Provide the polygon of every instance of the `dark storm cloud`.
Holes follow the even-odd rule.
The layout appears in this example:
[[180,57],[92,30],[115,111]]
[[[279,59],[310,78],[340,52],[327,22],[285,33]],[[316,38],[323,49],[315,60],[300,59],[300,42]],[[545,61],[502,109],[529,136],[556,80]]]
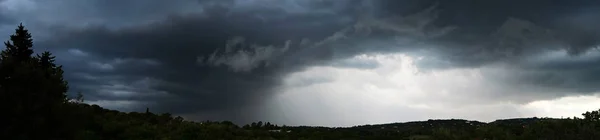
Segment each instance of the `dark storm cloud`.
[[[351,23],[353,15],[335,14],[292,14],[279,20],[275,18],[266,23],[263,19],[233,14],[223,16],[199,16],[195,15],[173,16],[162,22],[118,31],[100,27],[81,30],[70,31],[60,38],[44,43],[54,49],[61,49],[77,48],[94,56],[102,57],[84,61],[92,67],[82,69],[78,66],[65,66],[66,71],[84,71],[89,73],[78,73],[70,76],[75,80],[73,88],[90,94],[88,100],[109,100],[152,101],[157,105],[152,107],[159,111],[167,111],[179,114],[200,114],[226,110],[237,111],[240,107],[257,105],[272,94],[272,88],[278,86],[283,75],[311,65],[324,64],[330,60],[347,57],[370,49],[367,47],[339,42],[349,38],[358,39],[352,42],[368,41],[375,42],[374,38],[359,39],[366,34],[363,30],[380,31],[393,30],[386,34],[402,33],[412,37],[419,33],[421,29],[410,29],[414,26],[423,26],[426,22],[408,26],[404,21],[394,22],[393,19],[382,21],[361,21],[360,27],[354,28]],[[133,67],[126,65],[117,66],[110,63],[110,58],[130,58],[155,60],[162,65],[147,68]],[[134,84],[147,76],[159,83],[152,86],[139,87]],[[429,10],[408,19],[410,21],[427,20],[427,15],[432,14]],[[252,113],[248,113],[245,118],[253,120]],[[67,39],[72,41],[66,44],[60,43]],[[230,118],[239,121],[249,121],[239,118]],[[342,52],[349,47],[359,47]],[[167,93],[159,96],[153,96],[157,93]],[[218,118],[227,118],[232,116],[221,116]],[[287,19],[304,19],[300,21]],[[417,35],[424,38],[428,35]],[[398,22],[401,26],[393,25]],[[245,39],[234,37],[241,36]]]
[[[36,12],[34,18],[40,18],[35,20],[37,20],[51,24],[67,24],[72,26],[79,24],[105,24],[110,23],[111,26],[118,25],[124,25],[152,21],[159,17],[171,14],[181,14],[197,12],[203,9],[198,1],[192,0],[157,1],[132,0],[128,1],[114,1],[94,0],[88,1],[66,0],[49,1],[39,0],[32,0],[31,7],[35,7],[35,9],[29,12]],[[27,11],[21,14],[28,14]]]
[[[494,1],[482,3],[467,0],[453,3],[444,1],[438,2],[427,2],[401,1],[381,2],[382,5],[394,5],[391,3],[412,3],[419,9],[420,5],[435,5],[433,12],[420,11],[424,14],[416,14],[393,20],[394,26],[370,33],[370,37],[356,36],[345,34],[341,36],[353,36],[337,42],[344,42],[342,46],[331,44],[332,54],[343,58],[361,53],[376,52],[382,53],[407,52],[423,56],[428,56],[425,61],[420,62],[420,66],[435,68],[479,67],[497,63],[507,63],[510,67],[512,74],[496,78],[501,79],[499,85],[517,88],[523,92],[500,89],[507,92],[505,96],[514,96],[510,93],[524,93],[536,95],[519,95],[522,99],[514,98],[510,99],[523,104],[533,100],[557,98],[573,94],[588,94],[598,92],[597,81],[594,73],[598,73],[598,63],[589,57],[596,58],[598,54],[594,53],[600,44],[600,33],[597,26],[590,26],[600,21],[600,17],[591,15],[600,11],[600,3],[589,1],[559,1],[555,2],[541,1]],[[549,53],[559,54],[559,59],[549,59],[544,62],[531,63],[525,60]],[[403,29],[423,29],[386,35],[384,31],[392,31],[406,26],[410,26]],[[401,15],[402,11],[411,11],[411,8],[396,10],[391,8],[386,12],[378,12],[383,15],[393,13]],[[402,40],[389,41],[391,39],[381,39],[389,36],[398,37]],[[423,39],[422,35],[430,35]],[[354,32],[360,28],[353,28]],[[406,41],[410,42],[405,44],[401,43]],[[423,26],[417,25],[424,22]],[[409,17],[419,17],[413,19]]]
[[[547,93],[538,95],[531,95],[541,99],[556,98],[575,93],[582,94],[594,93],[599,90],[596,86],[599,81],[593,78],[598,70],[597,65],[597,48],[600,44],[600,33],[597,26],[590,26],[590,23],[599,23],[600,17],[589,16],[600,11],[600,3],[592,1],[529,1],[525,2],[505,1],[490,2],[491,5],[479,5],[480,11],[469,13],[478,14],[489,12],[488,17],[474,18],[478,16],[466,14],[465,17],[473,18],[473,20],[455,20],[457,21],[467,21],[472,23],[462,25],[458,22],[454,22],[463,30],[458,30],[452,35],[446,36],[450,39],[441,41],[448,46],[453,46],[444,50],[446,56],[445,59],[456,65],[475,66],[498,62],[508,63],[517,69],[510,75],[506,75],[509,87],[522,87],[524,91],[534,91],[531,93]],[[497,21],[496,19],[505,19],[501,22],[482,24],[476,24],[478,20]],[[493,5],[499,7],[511,5],[510,11],[493,9]],[[478,37],[474,35],[481,31],[492,33],[488,36],[482,34]],[[527,60],[539,58],[539,61],[532,62]],[[554,57],[539,57],[550,55]],[[472,28],[464,28],[472,25]]]
[[496,79],[498,84],[508,89],[497,89],[507,93],[500,95],[495,95],[497,99],[508,98],[512,101],[520,103],[526,103],[536,100],[557,98],[575,94],[591,94],[600,90],[597,86],[598,82],[594,73],[598,72],[596,57],[598,50],[594,49],[600,45],[600,33],[597,26],[593,26],[589,23],[599,23],[600,17],[589,15],[599,12],[600,3],[593,1],[507,1],[489,1],[483,2],[467,1],[452,3],[439,2],[439,9],[443,11],[440,15],[437,24],[449,24],[457,27],[457,29],[433,42],[436,46],[433,50],[423,54],[432,56],[417,63],[424,68],[443,69],[462,67],[479,67],[505,63],[510,69],[502,72],[510,74],[487,73],[494,76],[489,79]]
[[[419,53],[424,50],[440,57],[426,63],[434,68],[476,67],[495,62],[519,62],[523,59],[550,50],[566,48],[575,54],[584,52],[598,43],[598,30],[592,30],[575,20],[599,22],[594,16],[567,18],[590,13],[597,3],[580,3],[557,1],[553,3],[545,1],[488,1],[484,2],[471,0],[450,1],[394,0],[370,1],[303,1],[293,0],[271,1],[274,5],[264,6],[265,0],[258,0],[254,3],[234,0],[226,1],[182,1],[166,2],[152,1],[116,3],[109,1],[66,1],[62,3],[40,2],[38,4],[59,5],[71,5],[68,10],[46,13],[49,17],[56,16],[55,23],[66,23],[48,30],[55,34],[53,38],[36,44],[57,53],[62,60],[73,92],[82,91],[90,101],[112,100],[117,101],[126,100],[143,103],[135,106],[142,109],[148,106],[160,112],[168,111],[177,114],[187,114],[196,119],[226,119],[242,122],[253,121],[259,113],[252,111],[259,107],[262,101],[274,94],[273,89],[278,86],[285,75],[315,65],[328,65],[363,68],[378,67],[372,63],[334,61],[365,53],[387,53],[404,52]],[[577,88],[576,84],[585,81],[596,82],[587,76],[597,69],[589,69],[564,78],[577,81],[566,84],[564,79],[550,80],[544,77],[556,77],[555,73],[544,74],[538,73],[522,75],[527,84],[545,87],[553,87]],[[96,24],[81,28],[69,27],[67,14]],[[561,71],[561,65],[555,63],[527,69],[529,70]],[[558,22],[554,19],[574,20]],[[586,11],[573,10],[589,8],[593,8]],[[81,50],[66,53],[75,48]],[[590,87],[588,91],[598,90]],[[583,33],[576,30],[589,31]]]
[[568,94],[569,92],[582,93],[591,93],[596,92],[600,89],[597,86],[600,82],[596,73],[600,70],[600,53],[596,48],[578,56],[569,56],[563,52],[561,56],[557,53],[546,54],[545,61],[522,62],[528,64],[521,68],[534,73],[523,75],[525,77],[515,78],[515,80],[520,80],[524,83],[534,84],[541,87],[547,87],[550,89],[545,92],[552,92],[558,94]]
[[[117,30],[113,30],[100,26],[92,28],[65,31],[56,39],[39,43],[53,50],[65,50],[76,48],[90,56],[64,56],[73,58],[65,58],[65,70],[71,74],[67,76],[71,83],[72,91],[83,91],[88,101],[113,100],[123,100],[149,102],[156,105],[150,108],[160,112],[166,111],[178,114],[209,114],[214,111],[223,112],[216,118],[204,118],[200,117],[195,119],[227,119],[246,122],[254,118],[252,113],[246,114],[241,118],[225,115],[245,110],[238,110],[243,106],[253,107],[271,94],[270,88],[277,86],[282,75],[286,71],[280,71],[276,63],[268,67],[252,67],[251,71],[243,72],[235,71],[227,66],[216,66],[199,64],[198,57],[211,55],[219,48],[223,48],[229,40],[241,35],[248,41],[240,48],[233,48],[236,50],[245,49],[250,51],[271,49],[284,50],[286,44],[297,46],[300,42],[287,40],[299,40],[303,38],[318,40],[325,37],[338,30],[344,24],[348,24],[351,20],[349,16],[338,14],[291,14],[284,17],[271,17],[267,15],[261,18],[250,16],[252,12],[246,14],[231,12],[227,15],[217,16],[206,16],[202,14],[174,15],[155,23]],[[153,60],[157,65],[144,64],[140,61],[133,61],[123,62],[119,65],[114,61],[118,58],[123,59]],[[159,84],[146,85],[135,84],[145,80]],[[258,53],[266,55],[277,55],[274,53]],[[214,9],[223,12],[227,12],[227,9]],[[253,54],[249,59],[260,58]],[[247,61],[235,64],[246,65]],[[69,43],[63,42],[70,39]]]

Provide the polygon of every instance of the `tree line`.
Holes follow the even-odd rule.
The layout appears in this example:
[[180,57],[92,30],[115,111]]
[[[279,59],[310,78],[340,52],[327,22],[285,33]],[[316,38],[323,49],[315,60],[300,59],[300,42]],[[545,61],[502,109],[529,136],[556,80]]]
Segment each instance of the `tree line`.
[[536,139],[551,140],[588,140],[600,138],[600,110],[582,113],[583,118],[576,117],[564,119],[540,118],[532,118],[500,120],[489,123],[454,119],[448,120],[427,120],[429,121],[357,126],[340,128],[297,126],[281,126],[267,122],[257,122],[245,125],[240,127],[229,121],[218,122],[210,121],[198,122],[188,121],[178,116],[174,116],[168,113],[156,114],[149,111],[143,112],[122,112],[114,110],[105,109],[97,105],[91,105],[83,103],[83,96],[79,93],[75,99],[67,99],[68,84],[63,75],[62,66],[55,63],[55,57],[48,51],[34,55],[32,35],[21,23],[15,31],[4,44],[6,48],[0,53],[0,108],[3,113],[0,116],[0,138],[8,140],[160,140],[270,140],[278,139],[289,140],[301,140],[342,139],[346,140],[421,139],[460,140],[478,139],[503,140],[532,140]]

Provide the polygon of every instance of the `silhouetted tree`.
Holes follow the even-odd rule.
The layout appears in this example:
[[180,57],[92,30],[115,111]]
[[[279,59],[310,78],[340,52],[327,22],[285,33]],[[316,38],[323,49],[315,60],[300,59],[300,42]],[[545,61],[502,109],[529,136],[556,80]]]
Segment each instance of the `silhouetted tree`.
[[80,92],[78,92],[76,97],[75,100],[77,103],[84,103],[84,98],[82,93]]
[[257,123],[255,122],[253,122],[250,124],[250,128],[255,129],[257,128]]
[[3,112],[2,119],[4,122],[0,127],[3,138],[12,139],[66,139],[70,132],[62,128],[68,128],[65,124],[65,109],[63,105],[66,103],[66,94],[68,87],[62,76],[63,72],[61,66],[54,65],[54,57],[49,52],[45,52],[40,55],[32,56],[33,52],[33,41],[29,32],[21,23],[7,42],[5,42],[6,49],[1,52],[0,63],[0,98],[1,108]]
[[600,110],[595,110],[597,111],[592,111],[590,112],[588,111],[582,114],[583,115],[585,120],[589,121],[596,122],[600,121]]
[[33,42],[31,34],[28,31],[21,23],[16,30],[15,28],[15,34],[11,35],[10,36],[10,40],[5,42],[6,50],[2,52],[2,57],[3,59],[7,59],[9,58],[16,62],[20,62],[25,61],[31,58],[31,56],[33,53],[32,46],[33,48]]
[[263,127],[263,122],[261,121],[260,120],[257,124],[257,128],[259,128]]

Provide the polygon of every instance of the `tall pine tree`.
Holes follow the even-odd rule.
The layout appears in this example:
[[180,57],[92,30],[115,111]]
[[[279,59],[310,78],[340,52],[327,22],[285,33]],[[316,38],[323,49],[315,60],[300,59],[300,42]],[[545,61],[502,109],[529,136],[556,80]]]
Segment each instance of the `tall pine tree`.
[[2,139],[69,139],[69,130],[64,129],[65,115],[69,114],[65,108],[66,102],[66,93],[68,89],[67,82],[63,79],[63,75],[62,67],[54,64],[54,57],[49,52],[45,52],[40,55],[33,56],[33,41],[29,32],[21,23],[7,42],[4,43],[7,48],[0,53],[0,108],[4,112],[1,116],[0,134]]
[[33,53],[32,46],[33,48],[33,42],[31,34],[28,31],[21,23],[16,30],[15,28],[15,34],[11,35],[10,37],[10,41],[5,42],[6,50],[2,52],[2,58],[4,59],[8,58],[12,58],[19,62],[24,61],[30,58]]

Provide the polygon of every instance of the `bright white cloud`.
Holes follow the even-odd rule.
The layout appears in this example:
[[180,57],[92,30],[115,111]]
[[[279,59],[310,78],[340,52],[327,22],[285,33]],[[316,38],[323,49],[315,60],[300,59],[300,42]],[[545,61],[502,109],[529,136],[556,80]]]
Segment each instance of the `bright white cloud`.
[[[600,98],[593,97],[567,97],[555,100],[543,101],[536,101],[526,104],[515,103],[512,97],[498,97],[509,92],[513,95],[526,94],[531,91],[524,91],[503,87],[494,78],[505,75],[510,70],[497,70],[505,67],[493,66],[486,66],[479,68],[461,68],[427,71],[420,70],[414,63],[421,59],[402,54],[392,54],[390,55],[359,55],[349,60],[363,61],[368,60],[377,62],[379,67],[371,69],[362,69],[347,67],[319,66],[310,68],[304,71],[290,74],[284,81],[280,94],[272,100],[269,115],[277,122],[288,122],[292,125],[300,125],[352,126],[351,125],[434,119],[438,118],[443,119],[456,118],[489,121],[505,118],[542,116],[575,116],[599,106]],[[571,102],[578,102],[581,104],[568,104]],[[320,82],[307,83],[315,80]]]
[[565,97],[557,99],[551,100],[547,100],[535,101],[530,103],[523,106],[523,109],[529,112],[533,115],[540,116],[557,117],[555,118],[564,117],[572,117],[574,116],[582,118],[581,113],[588,111],[597,110],[600,106],[600,97],[592,95],[593,96],[581,96]]

